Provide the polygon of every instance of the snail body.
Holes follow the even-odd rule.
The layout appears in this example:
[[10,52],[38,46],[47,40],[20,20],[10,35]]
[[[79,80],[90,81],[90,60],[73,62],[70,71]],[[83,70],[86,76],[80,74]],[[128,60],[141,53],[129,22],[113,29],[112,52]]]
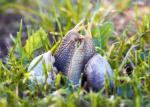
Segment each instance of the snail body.
[[68,75],[67,75],[69,79],[70,80],[74,83],[72,84],[78,84],[81,76],[82,71],[83,72],[85,64],[86,64],[88,60],[92,57],[95,52],[95,48],[93,48],[94,46],[93,42],[91,38],[85,36],[83,40],[82,40],[80,45],[76,50],[72,58],[69,68]]
[[74,84],[78,84],[79,82],[80,77],[81,73],[84,69],[84,67],[87,62],[92,56],[95,52],[95,50],[93,42],[91,37],[87,36],[82,36],[79,34],[73,31],[70,31],[64,38],[62,41],[62,42],[58,49],[56,54],[55,55],[56,62],[55,64],[59,71],[62,71],[63,74],[67,75],[70,81]]
[[84,58],[84,54],[83,47],[84,43],[82,42],[80,46],[75,50],[77,51],[75,51],[70,64],[69,63],[69,67],[67,75],[69,79],[72,83],[76,85],[77,84],[79,83],[79,79],[80,79],[81,72],[83,65],[82,65]]
[[57,50],[56,54],[54,55],[56,62],[55,60],[55,65],[57,68],[59,72],[60,70],[63,74],[67,75],[69,66],[70,63],[74,53],[77,48],[77,44],[81,39],[80,35],[78,33],[71,31],[67,34],[66,35],[62,41],[62,42]]

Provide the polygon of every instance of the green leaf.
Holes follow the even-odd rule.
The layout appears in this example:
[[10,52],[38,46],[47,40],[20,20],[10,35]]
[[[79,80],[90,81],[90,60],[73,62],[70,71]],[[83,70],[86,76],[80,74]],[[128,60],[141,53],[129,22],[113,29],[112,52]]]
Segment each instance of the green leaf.
[[109,37],[111,37],[112,34],[114,29],[113,24],[109,22],[105,22],[102,26],[96,27],[97,28],[93,29],[94,39],[96,46],[97,46],[103,49],[107,47],[105,46],[107,46]]
[[7,103],[6,99],[0,99],[0,103],[1,107],[7,107]]
[[37,49],[42,47],[44,42],[47,38],[47,34],[41,27],[37,32],[33,33],[26,42],[25,48],[26,52],[30,55]]
[[57,74],[56,79],[55,85],[58,89],[60,87],[61,81],[61,76],[62,78],[61,74]]
[[2,73],[2,60],[0,60],[0,76],[3,76],[1,75]]

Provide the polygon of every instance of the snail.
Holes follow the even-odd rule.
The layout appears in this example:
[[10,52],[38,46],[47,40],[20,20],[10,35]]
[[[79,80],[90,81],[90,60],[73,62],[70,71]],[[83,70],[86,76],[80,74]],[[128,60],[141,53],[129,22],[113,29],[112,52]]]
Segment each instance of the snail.
[[[38,66],[42,66],[42,62],[44,61],[46,62],[46,66],[49,62],[52,66],[49,78],[47,78],[51,81],[56,79],[54,78],[57,72],[54,72],[58,70],[68,77],[69,80],[75,85],[79,84],[80,77],[82,72],[83,74],[86,78],[85,82],[87,82],[88,87],[96,91],[97,91],[104,87],[105,81],[106,79],[110,80],[110,83],[112,86],[113,82],[112,78],[113,76],[113,72],[109,64],[106,59],[99,54],[96,54],[95,49],[95,47],[91,36],[83,36],[73,30],[70,30],[63,39],[55,54],[54,55],[54,59],[50,52],[43,54],[43,58],[39,65],[32,70],[34,74],[39,73],[40,73],[41,76],[43,73],[42,69],[44,68],[38,67]],[[40,75],[35,75],[37,76],[39,81],[42,81],[41,83],[43,83],[42,78],[44,78],[42,76],[38,77]],[[32,61],[29,67],[29,71],[31,69]],[[35,59],[36,61],[40,58],[39,57]],[[56,69],[57,67],[57,70],[55,70]],[[37,70],[36,72],[34,71]],[[49,59],[48,57],[49,55]]]
[[84,67],[85,65],[88,60],[94,55],[95,51],[94,45],[91,38],[90,37],[86,37],[86,35],[83,40],[82,40],[80,45],[79,46],[75,51],[70,64],[69,66],[68,75],[67,75],[69,79],[70,80],[74,83],[72,84],[78,84],[81,76],[82,71],[83,73]]
[[99,54],[95,54],[88,62],[85,66],[84,74],[85,76],[87,81],[87,85],[94,90],[97,91],[103,88],[105,84],[106,80],[107,79],[108,79],[108,83],[110,84],[109,86],[113,87],[113,72],[109,64],[106,59]]
[[[32,83],[35,83],[37,80],[39,84],[44,84],[45,80],[48,84],[53,84],[55,80],[57,70],[56,67],[53,66],[53,65],[55,61],[54,57],[52,56],[50,51],[47,52],[43,54],[38,56],[32,60],[28,68],[28,71],[30,71],[30,79]],[[46,80],[46,76],[44,72],[44,63],[46,66],[46,72],[48,71],[47,75],[47,79]]]
[[55,59],[55,65],[57,68],[59,72],[60,70],[63,74],[67,75],[68,67],[71,61],[72,56],[73,58],[73,53],[74,53],[76,49],[78,44],[81,40],[82,39],[78,33],[71,31],[70,32],[66,34],[66,35],[62,41],[62,42],[57,50],[56,54],[54,55]]
[[84,36],[84,37],[72,30],[66,35],[57,51],[55,56],[55,60],[56,60],[55,64],[58,70],[62,71],[64,74],[68,76],[69,80],[70,80],[74,83],[72,84],[78,84],[79,82],[80,77],[81,73],[83,70],[86,63],[85,62],[90,59],[95,52],[94,46],[91,38],[87,36]]

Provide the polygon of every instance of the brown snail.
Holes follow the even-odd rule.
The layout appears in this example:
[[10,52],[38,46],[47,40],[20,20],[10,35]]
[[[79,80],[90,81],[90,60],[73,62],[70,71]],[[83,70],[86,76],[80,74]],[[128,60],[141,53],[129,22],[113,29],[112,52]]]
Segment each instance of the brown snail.
[[59,72],[60,70],[63,74],[67,75],[68,69],[70,67],[68,67],[70,63],[73,56],[73,54],[77,48],[78,43],[80,43],[81,39],[82,39],[78,33],[71,31],[63,38],[62,42],[58,48],[56,54],[54,55],[55,59],[55,65],[57,68]]
[[55,65],[59,71],[61,71],[66,75],[68,76],[69,80],[70,80],[74,83],[72,84],[78,84],[79,82],[80,77],[81,73],[84,69],[84,67],[87,61],[94,55],[95,51],[94,45],[92,39],[90,37],[86,36],[82,36],[76,32],[72,30],[66,35],[57,51],[57,53],[55,55],[55,61],[56,59]]
[[69,65],[68,75],[67,75],[69,79],[74,83],[72,84],[78,84],[79,82],[80,76],[81,78],[81,73],[83,72],[84,68],[85,65],[90,58],[94,55],[95,51],[94,44],[93,46],[92,39],[90,38],[85,36],[83,40],[82,40],[80,45],[79,46],[75,51],[70,64]]

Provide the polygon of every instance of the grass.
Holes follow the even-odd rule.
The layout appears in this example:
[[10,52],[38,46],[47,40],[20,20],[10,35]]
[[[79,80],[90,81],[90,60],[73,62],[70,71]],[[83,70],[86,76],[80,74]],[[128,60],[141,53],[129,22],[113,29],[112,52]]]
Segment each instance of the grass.
[[[136,24],[138,29],[136,33],[129,37],[127,32],[131,29],[125,29],[123,33],[119,35],[115,35],[115,31],[113,23],[109,19],[110,10],[115,8],[115,5],[111,5],[105,2],[99,5],[99,1],[93,4],[88,0],[85,0],[78,2],[73,6],[70,0],[57,1],[52,1],[42,6],[39,0],[38,2],[32,1],[34,5],[30,6],[25,6],[16,0],[12,3],[3,1],[5,5],[0,8],[0,11],[4,13],[6,9],[10,9],[16,10],[20,9],[19,13],[25,10],[25,16],[26,20],[32,22],[33,30],[28,30],[28,39],[24,47],[22,44],[21,40],[22,34],[22,20],[20,24],[20,28],[14,41],[13,48],[9,52],[9,54],[5,60],[0,60],[0,107],[12,106],[10,107],[17,106],[32,106],[69,107],[83,106],[88,107],[98,107],[102,106],[111,107],[121,106],[136,107],[150,107],[150,54],[149,50],[150,25],[150,14],[143,14],[141,24],[137,19]],[[99,92],[88,91],[84,90],[81,86],[75,87],[69,83],[67,77],[63,76],[61,73],[57,74],[56,82],[54,86],[51,86],[45,83],[43,86],[37,85],[33,88],[32,83],[31,85],[29,79],[29,74],[27,71],[30,61],[35,57],[35,53],[41,54],[45,51],[52,50],[52,52],[55,52],[62,38],[66,33],[84,18],[84,21],[83,27],[91,26],[88,30],[93,36],[96,46],[96,51],[106,57],[114,71],[115,75],[114,79],[115,83],[115,87],[113,91],[110,91],[106,86],[104,94],[101,89]],[[53,43],[48,42],[49,32],[52,36],[60,38]],[[121,7],[116,7],[120,9],[119,12],[131,5],[124,5]],[[60,82],[61,77],[64,84],[63,86]],[[39,25],[39,29],[34,29],[38,25]],[[132,73],[129,76],[127,70]],[[32,2],[28,0],[27,4]],[[110,41],[112,42],[110,46]],[[52,6],[52,8],[48,7]]]

